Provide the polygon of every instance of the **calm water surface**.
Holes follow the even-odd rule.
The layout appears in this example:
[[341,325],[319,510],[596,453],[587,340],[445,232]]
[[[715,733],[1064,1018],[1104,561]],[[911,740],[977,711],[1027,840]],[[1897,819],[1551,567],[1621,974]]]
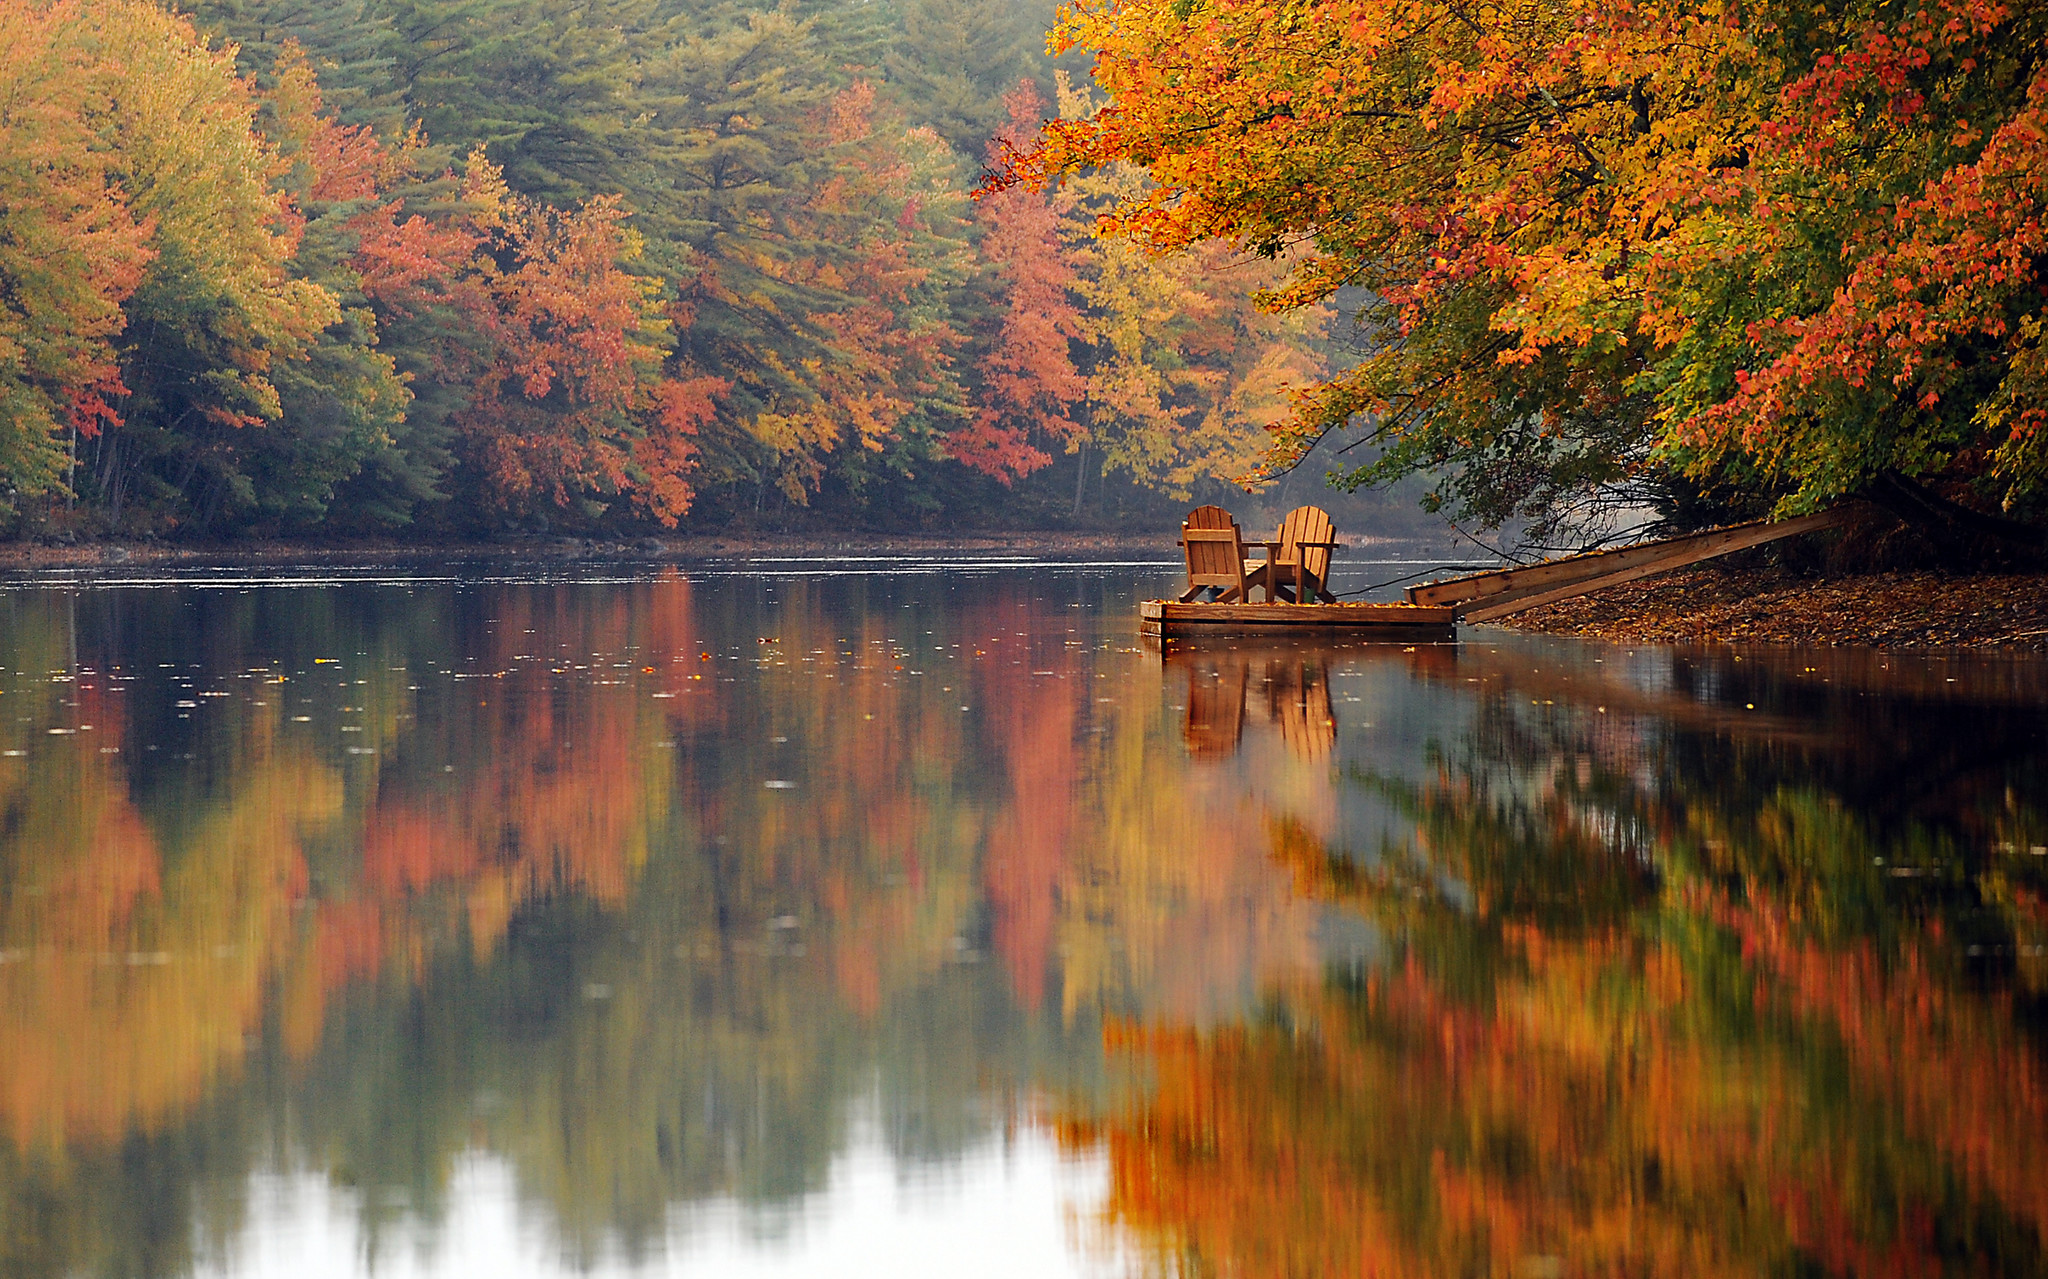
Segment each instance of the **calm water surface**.
[[[670,1273],[688,1275],[2025,1275],[2048,1269],[2048,662],[1833,651],[1633,649],[1475,630],[1456,646],[1141,648],[1133,608],[1172,579],[1171,565],[786,560],[669,570],[199,573],[0,583],[0,1276]],[[1353,565],[1354,588],[1422,566]]]

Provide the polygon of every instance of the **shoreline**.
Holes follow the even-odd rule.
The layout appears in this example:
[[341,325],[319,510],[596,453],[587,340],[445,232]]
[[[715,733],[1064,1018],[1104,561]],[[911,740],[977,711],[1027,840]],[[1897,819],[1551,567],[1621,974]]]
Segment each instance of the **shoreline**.
[[[2048,573],[1908,571],[1807,575],[1785,569],[1710,563],[1670,572],[1509,616],[1489,625],[1525,632],[1638,643],[1693,645],[1755,644],[2048,653]],[[628,539],[526,538],[476,542],[405,543],[367,539],[342,544],[273,540],[202,545],[156,542],[0,543],[0,575],[76,569],[250,567],[291,564],[361,565],[481,562],[595,562],[684,563],[768,555],[997,555],[1177,554],[1171,533],[1018,531],[934,535],[867,533],[710,533]],[[1358,538],[1351,551],[1415,549],[1396,539]]]
[[[0,543],[0,573],[80,568],[156,566],[223,567],[293,563],[366,564],[434,562],[579,561],[686,562],[765,555],[884,554],[939,557],[980,554],[1011,554],[1057,556],[1138,552],[1178,556],[1175,533],[1012,531],[941,535],[850,532],[838,534],[749,532],[600,539],[568,536],[420,543],[368,539],[337,543],[273,540],[195,545],[165,542]],[[1412,543],[1393,538],[1355,537],[1346,543],[1351,553],[1416,550]]]
[[1505,617],[1496,624],[1522,631],[1627,642],[1698,645],[1770,644],[1893,649],[1961,649],[2017,653],[2048,653],[2048,573],[1907,571],[1807,576],[1780,568],[1746,568],[1710,564],[1663,574]]
[[986,533],[945,536],[854,533],[832,535],[752,532],[607,539],[560,537],[419,543],[372,540],[338,543],[314,543],[283,540],[199,545],[159,542],[81,542],[74,544],[0,543],[0,572],[31,572],[50,569],[147,566],[236,566],[293,563],[383,563],[560,560],[688,561],[765,554],[921,554],[998,553],[1077,554],[1092,552],[1174,550],[1172,536],[1053,532]]

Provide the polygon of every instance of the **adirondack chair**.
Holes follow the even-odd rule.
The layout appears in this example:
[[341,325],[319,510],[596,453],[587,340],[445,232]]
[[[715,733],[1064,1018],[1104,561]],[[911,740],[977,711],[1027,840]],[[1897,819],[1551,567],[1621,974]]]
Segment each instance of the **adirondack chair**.
[[1247,567],[1240,530],[1233,516],[1225,509],[1213,505],[1195,508],[1182,524],[1180,544],[1184,547],[1189,584],[1180,598],[1182,603],[1193,602],[1206,590],[1216,591],[1212,602],[1244,602],[1247,582]]
[[1268,562],[1256,566],[1247,575],[1245,589],[1264,588],[1269,600],[1337,602],[1327,588],[1329,566],[1336,544],[1333,521],[1323,509],[1304,505],[1287,514],[1270,549]]

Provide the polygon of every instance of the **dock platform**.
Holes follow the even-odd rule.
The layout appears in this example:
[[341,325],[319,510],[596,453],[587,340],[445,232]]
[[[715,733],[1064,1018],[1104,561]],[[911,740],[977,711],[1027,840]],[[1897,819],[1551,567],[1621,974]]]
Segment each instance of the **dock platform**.
[[1140,603],[1140,633],[1169,640],[1217,636],[1335,636],[1386,643],[1447,643],[1456,641],[1456,607],[1387,603],[1296,604],[1292,603],[1184,603],[1167,600],[1151,600]]

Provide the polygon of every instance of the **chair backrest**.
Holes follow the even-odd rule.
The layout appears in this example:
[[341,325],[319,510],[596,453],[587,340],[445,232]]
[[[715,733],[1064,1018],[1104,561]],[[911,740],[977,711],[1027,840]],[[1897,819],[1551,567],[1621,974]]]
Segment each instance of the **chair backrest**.
[[1233,516],[1223,508],[1211,505],[1195,508],[1182,524],[1181,539],[1185,552],[1190,587],[1220,586],[1242,588],[1244,573],[1244,555],[1241,532]]
[[[1304,570],[1318,583],[1326,582],[1331,558],[1328,544],[1334,542],[1334,525],[1327,512],[1318,507],[1304,506],[1290,511],[1283,520],[1277,539],[1283,544],[1278,558],[1283,562],[1291,564],[1299,560]],[[1303,543],[1321,543],[1326,545],[1300,545]]]

